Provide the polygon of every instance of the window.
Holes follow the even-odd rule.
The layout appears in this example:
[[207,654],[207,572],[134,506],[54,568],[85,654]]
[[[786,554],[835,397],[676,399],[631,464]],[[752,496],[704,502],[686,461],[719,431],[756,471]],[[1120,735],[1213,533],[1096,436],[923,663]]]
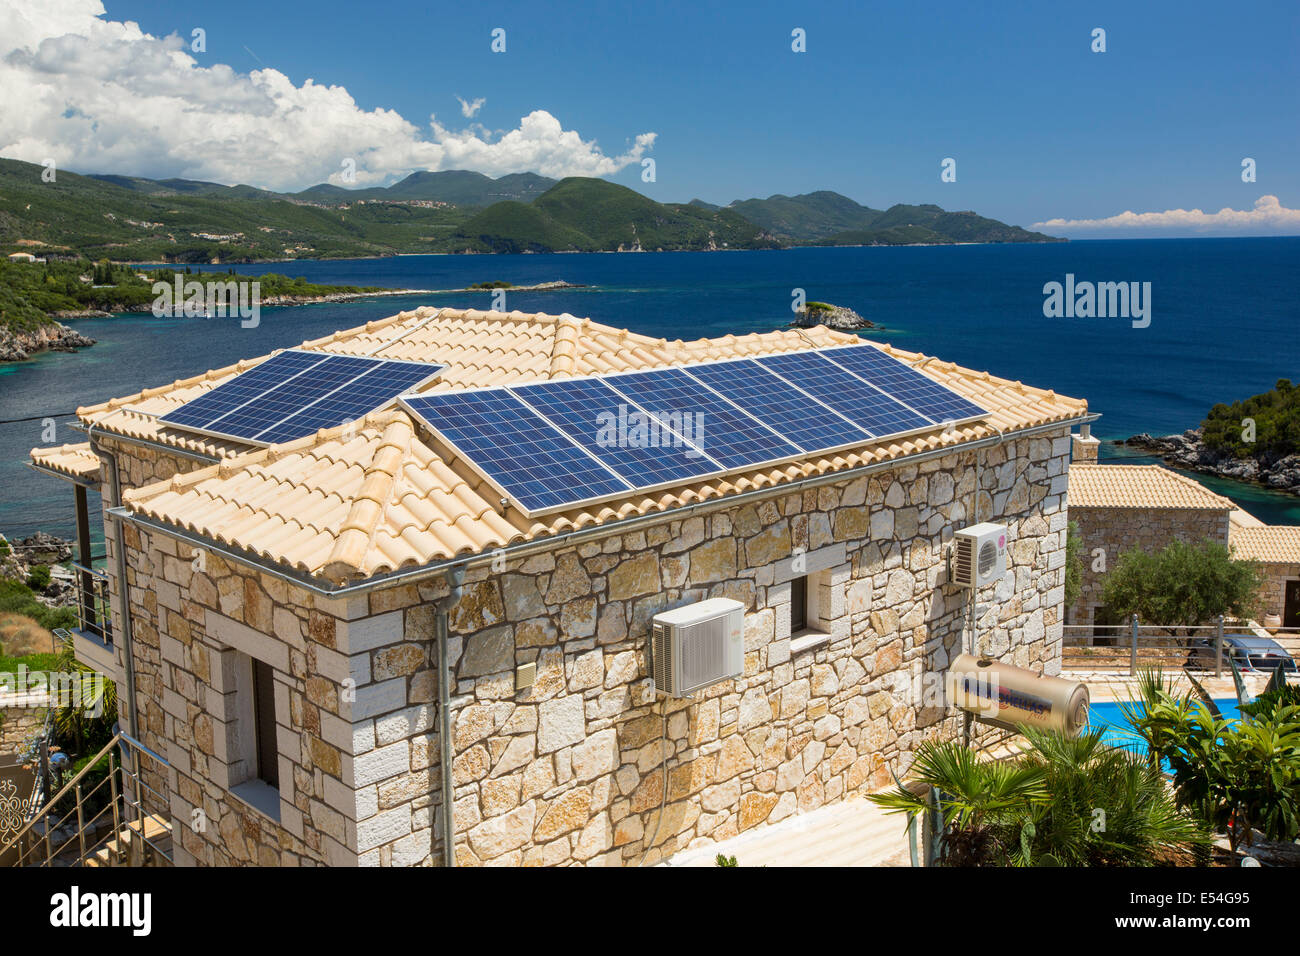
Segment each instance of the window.
[[791,582],[791,600],[790,623],[791,633],[795,634],[808,628],[808,589],[809,581],[808,576],[795,578]]
[[273,666],[255,657],[235,651],[233,662],[234,692],[231,699],[233,735],[228,779],[231,793],[247,804],[270,818],[278,820],[280,813],[280,786],[278,732],[276,710],[275,670]]
[[273,671],[269,664],[252,658],[253,721],[256,744],[256,776],[270,786],[278,789],[278,757],[273,678]]

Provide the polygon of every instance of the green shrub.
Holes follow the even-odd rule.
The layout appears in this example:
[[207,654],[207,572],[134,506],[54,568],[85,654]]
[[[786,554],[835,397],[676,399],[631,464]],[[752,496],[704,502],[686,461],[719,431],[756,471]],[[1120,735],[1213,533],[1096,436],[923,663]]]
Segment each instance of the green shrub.
[[37,565],[31,566],[26,581],[27,586],[32,590],[38,592],[43,592],[49,587],[51,579],[51,571],[48,565]]
[[1234,722],[1215,717],[1203,703],[1193,700],[1190,694],[1175,695],[1158,670],[1145,672],[1140,683],[1140,704],[1125,707],[1127,718],[1147,744],[1152,761],[1166,759],[1172,770],[1177,801],[1217,831],[1226,833],[1234,853],[1240,843],[1250,844],[1254,828],[1260,830],[1268,840],[1291,841],[1300,836],[1300,706],[1288,702],[1294,688],[1286,688],[1243,709],[1243,719]]
[[1220,615],[1246,616],[1253,610],[1260,584],[1259,568],[1250,562],[1233,559],[1227,545],[1207,538],[1195,546],[1176,539],[1159,552],[1150,553],[1137,548],[1124,552],[1104,579],[1101,603],[1122,620],[1136,614],[1140,620],[1166,626],[1171,630],[1210,623]]
[[910,818],[931,809],[926,792],[937,790],[943,832],[939,844],[941,866],[1049,865],[1094,866],[1156,866],[1206,843],[1208,838],[1192,816],[1178,808],[1163,782],[1160,770],[1138,754],[1102,745],[1100,731],[1073,737],[1026,729],[1031,747],[1010,761],[981,760],[975,752],[958,742],[926,742],[917,751],[912,775],[926,786],[921,794],[904,787],[868,798],[891,812],[905,812]]

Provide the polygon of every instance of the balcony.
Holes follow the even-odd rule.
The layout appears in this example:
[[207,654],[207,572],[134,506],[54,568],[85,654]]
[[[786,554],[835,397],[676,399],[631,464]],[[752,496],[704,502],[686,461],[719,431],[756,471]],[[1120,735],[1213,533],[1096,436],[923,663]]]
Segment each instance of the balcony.
[[106,574],[75,562],[73,568],[77,592],[78,626],[69,632],[58,633],[60,637],[71,636],[76,658],[113,681],[122,681],[123,671],[113,639],[112,619],[109,580]]

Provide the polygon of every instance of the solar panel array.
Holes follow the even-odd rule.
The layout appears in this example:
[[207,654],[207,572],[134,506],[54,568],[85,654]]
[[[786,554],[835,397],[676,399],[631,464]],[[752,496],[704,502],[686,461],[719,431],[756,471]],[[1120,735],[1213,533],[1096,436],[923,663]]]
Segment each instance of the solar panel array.
[[983,417],[986,410],[870,345],[859,345],[536,384],[402,397],[402,403],[529,516],[734,471],[842,449]]
[[441,365],[293,350],[287,350],[159,418],[165,424],[210,435],[261,444],[283,443],[359,418],[437,375],[445,367]]

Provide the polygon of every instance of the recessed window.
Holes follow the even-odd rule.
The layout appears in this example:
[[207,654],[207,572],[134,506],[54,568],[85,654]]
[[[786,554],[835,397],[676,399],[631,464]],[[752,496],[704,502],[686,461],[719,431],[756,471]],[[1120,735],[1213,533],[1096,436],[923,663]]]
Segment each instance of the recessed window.
[[233,700],[234,743],[229,770],[230,791],[238,798],[269,817],[278,820],[280,811],[280,785],[278,735],[276,713],[274,667],[265,662],[237,651],[234,662],[235,682]]
[[256,744],[256,776],[270,786],[279,789],[278,769],[278,756],[273,677],[273,671],[269,664],[252,658],[253,721]]
[[792,635],[808,628],[808,602],[809,576],[796,577],[791,582],[791,601],[790,624]]

